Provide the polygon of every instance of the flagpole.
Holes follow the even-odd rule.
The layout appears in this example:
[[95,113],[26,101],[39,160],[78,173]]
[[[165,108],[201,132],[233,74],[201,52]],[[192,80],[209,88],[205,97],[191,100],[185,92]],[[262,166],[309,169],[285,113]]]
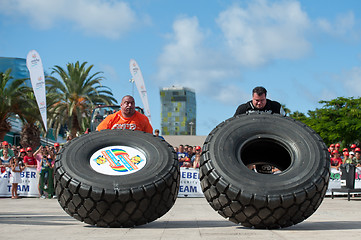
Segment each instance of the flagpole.
[[132,83],[132,95],[134,98],[134,79],[132,78],[128,80],[130,81],[128,82]]

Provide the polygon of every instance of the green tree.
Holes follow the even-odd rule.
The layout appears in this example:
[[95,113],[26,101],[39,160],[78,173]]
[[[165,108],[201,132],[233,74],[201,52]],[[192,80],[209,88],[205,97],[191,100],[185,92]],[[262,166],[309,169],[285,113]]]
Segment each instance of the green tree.
[[343,146],[347,146],[353,143],[361,141],[361,119],[360,121],[361,113],[361,98],[354,99],[353,97],[347,98],[343,97],[339,97],[329,101],[320,101],[320,103],[325,105],[321,108],[317,109],[313,111],[308,112],[309,117],[305,119],[302,118],[301,121],[305,123],[316,131],[323,139],[326,144],[329,144],[337,142],[342,142]]
[[282,107],[287,117],[291,112],[292,111],[288,108],[287,108],[285,104],[281,104]]
[[307,117],[304,113],[297,111],[294,112],[289,115],[289,116],[299,121],[305,122],[307,119]]
[[25,79],[14,79],[10,75],[12,70],[10,68],[4,72],[0,72],[0,103],[1,101],[0,108],[0,139],[2,142],[7,132],[9,132],[11,129],[10,119],[18,114],[21,116],[21,109],[26,101],[23,94],[25,88],[24,84]]
[[59,78],[52,76],[47,77],[46,83],[47,87],[48,122],[48,126],[54,128],[55,132],[55,135],[58,135],[61,126],[66,126],[70,131],[70,136],[75,137],[79,133],[85,131],[90,125],[90,121],[91,111],[94,106],[100,104],[112,104],[117,102],[109,88],[101,85],[101,81],[105,78],[101,76],[102,72],[90,73],[93,67],[93,65],[86,67],[87,62],[80,64],[78,60],[76,63],[68,63],[66,66],[66,70],[59,66],[53,66],[51,75],[56,74]]

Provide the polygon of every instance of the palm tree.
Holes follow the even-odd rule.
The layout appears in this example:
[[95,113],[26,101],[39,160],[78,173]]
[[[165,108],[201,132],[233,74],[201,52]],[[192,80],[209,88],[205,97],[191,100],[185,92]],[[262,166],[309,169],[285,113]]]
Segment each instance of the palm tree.
[[109,88],[101,85],[100,81],[105,78],[99,75],[103,72],[97,72],[90,75],[90,72],[93,67],[93,64],[86,68],[85,66],[87,62],[80,64],[78,60],[75,64],[68,62],[66,70],[59,66],[54,66],[53,70],[51,74],[56,74],[60,77],[59,79],[53,76],[49,76],[46,81],[48,96],[47,94],[48,108],[48,126],[54,128],[56,137],[57,136],[61,127],[66,125],[70,131],[70,136],[75,137],[78,133],[83,132],[89,127],[91,113],[91,109],[96,105],[101,104],[112,104],[117,102]]
[[7,132],[11,130],[10,118],[15,116],[17,114],[21,115],[21,110],[26,100],[23,95],[25,87],[23,83],[24,83],[25,79],[14,79],[10,75],[12,70],[10,68],[4,72],[0,72],[0,132],[0,139],[2,142]]
[[30,147],[34,149],[40,145],[40,133],[41,131],[39,126],[41,123],[44,130],[45,130],[37,103],[32,89],[28,87],[25,90],[24,95],[27,99],[26,106],[23,106],[21,114],[21,118],[23,123],[22,130],[20,136],[20,143],[23,148]]
[[282,107],[286,115],[289,115],[291,112],[292,111],[288,108],[287,108],[285,104],[281,104]]
[[293,112],[291,115],[290,113],[290,117],[294,118],[295,119],[299,120],[307,118],[305,114],[301,112],[297,111]]

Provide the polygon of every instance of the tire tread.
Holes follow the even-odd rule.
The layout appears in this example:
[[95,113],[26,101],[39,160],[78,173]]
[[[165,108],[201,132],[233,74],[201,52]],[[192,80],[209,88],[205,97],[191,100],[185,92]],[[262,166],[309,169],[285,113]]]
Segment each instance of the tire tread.
[[[226,123],[242,117],[242,115],[238,115],[219,124],[207,137],[204,144],[201,160],[200,173],[201,186],[206,199],[212,207],[222,216],[237,224],[241,224],[246,227],[273,229],[288,227],[303,221],[313,214],[321,203],[325,195],[327,189],[330,173],[329,167],[329,162],[325,160],[324,170],[317,180],[309,184],[308,187],[285,195],[259,196],[255,194],[250,194],[226,182],[218,173],[213,163],[216,159],[211,159],[210,148],[210,143],[214,140],[214,136],[218,131],[222,131]],[[326,160],[327,148],[321,138],[316,132],[306,125],[291,118],[275,115],[275,117],[285,118],[298,124],[311,134],[321,145],[323,149],[323,156]]]
[[145,186],[131,188],[127,190],[111,189],[103,189],[90,186],[79,182],[74,176],[70,176],[63,168],[61,158],[65,148],[69,147],[70,142],[66,143],[57,156],[55,166],[56,166],[55,179],[55,189],[60,206],[71,216],[80,221],[101,227],[131,227],[148,223],[155,220],[165,214],[174,205],[178,193],[180,177],[180,171],[177,158],[172,147],[166,141],[162,140],[165,147],[171,149],[173,160],[173,166],[168,174],[157,180]]

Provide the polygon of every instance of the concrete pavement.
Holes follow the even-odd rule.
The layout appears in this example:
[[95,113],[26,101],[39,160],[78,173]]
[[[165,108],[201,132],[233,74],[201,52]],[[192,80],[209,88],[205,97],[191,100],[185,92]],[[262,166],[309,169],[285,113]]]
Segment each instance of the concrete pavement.
[[133,228],[98,228],[79,222],[66,214],[55,199],[48,199],[26,198],[16,200],[5,198],[0,198],[0,216],[1,238],[6,240],[13,239],[35,239],[39,240],[46,239],[140,239],[146,240],[151,239],[245,239],[325,239],[361,239],[361,198],[357,197],[348,202],[346,197],[339,197],[332,199],[328,197],[323,202],[320,207],[309,219],[292,227],[276,230],[259,230],[246,228],[235,224],[223,218],[210,207],[204,198],[178,198],[175,205],[166,215],[151,223]]

